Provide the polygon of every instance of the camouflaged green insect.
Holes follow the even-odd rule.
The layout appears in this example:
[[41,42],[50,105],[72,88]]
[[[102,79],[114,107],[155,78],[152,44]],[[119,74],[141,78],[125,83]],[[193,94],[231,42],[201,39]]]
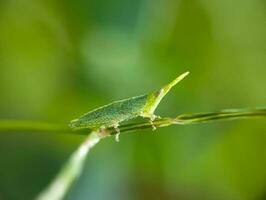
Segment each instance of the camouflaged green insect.
[[71,121],[69,126],[74,130],[85,129],[90,129],[94,131],[103,131],[107,128],[113,127],[117,131],[116,137],[117,142],[118,138],[120,132],[118,127],[121,122],[135,118],[140,116],[145,118],[149,118],[153,129],[156,129],[152,122],[159,116],[154,115],[155,110],[164,96],[168,93],[170,89],[184,78],[190,73],[186,72],[179,76],[170,83],[163,87],[159,90],[151,93],[122,100],[113,102],[109,104],[96,109],[89,112],[85,114],[78,118]]

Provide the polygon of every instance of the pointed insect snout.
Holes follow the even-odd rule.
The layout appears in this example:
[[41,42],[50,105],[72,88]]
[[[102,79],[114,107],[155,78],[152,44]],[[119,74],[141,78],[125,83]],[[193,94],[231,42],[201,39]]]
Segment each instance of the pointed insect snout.
[[182,74],[175,79],[171,82],[165,86],[161,88],[158,92],[159,93],[161,93],[157,96],[161,95],[164,95],[168,93],[170,89],[178,83],[183,79],[190,73],[188,72],[186,72]]
[[163,87],[159,90],[155,92],[150,95],[149,94],[149,99],[148,99],[143,112],[146,113],[153,114],[155,110],[164,96],[168,93],[170,89],[183,79],[189,74],[189,72],[185,72],[187,73],[184,73],[179,76],[171,82],[165,86]]

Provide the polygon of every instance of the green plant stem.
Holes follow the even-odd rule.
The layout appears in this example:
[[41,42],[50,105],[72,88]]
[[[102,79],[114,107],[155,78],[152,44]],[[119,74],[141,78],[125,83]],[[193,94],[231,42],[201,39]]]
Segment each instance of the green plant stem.
[[[255,109],[251,110],[243,109],[234,109],[222,111],[205,113],[188,114],[184,114],[180,115],[175,118],[162,118],[156,119],[153,123],[156,128],[163,127],[176,124],[180,125],[184,125],[202,123],[225,120],[233,120],[247,118],[249,119],[252,118],[266,117],[266,109],[262,108],[263,109]],[[35,132],[56,133],[79,134],[83,135],[87,135],[92,130],[86,129],[76,131],[72,131],[68,126],[64,125],[48,123],[44,122],[28,121],[10,120],[0,120],[0,132],[4,133],[5,132]],[[142,129],[147,129],[152,127],[151,123],[146,121],[139,122],[128,124],[123,124],[119,126],[120,131],[121,133],[130,131],[134,131]],[[112,135],[116,133],[116,132],[112,127],[106,130]]]
[[59,133],[57,132],[66,133],[70,133],[70,131],[69,126],[52,123],[37,121],[16,120],[15,120],[0,120],[0,132],[41,132],[50,133],[48,132],[55,133]]

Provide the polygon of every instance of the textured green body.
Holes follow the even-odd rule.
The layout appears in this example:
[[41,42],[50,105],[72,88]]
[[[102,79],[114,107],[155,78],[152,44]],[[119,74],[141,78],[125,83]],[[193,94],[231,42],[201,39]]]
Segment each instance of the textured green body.
[[132,119],[140,116],[149,118],[151,123],[155,118],[154,112],[160,102],[163,98],[169,91],[169,90],[186,76],[187,76],[189,72],[185,72],[187,73],[182,74],[176,78],[171,82],[160,89],[156,91],[146,95],[137,96],[122,100],[113,102],[113,103],[104,106],[87,113],[77,119],[71,121],[69,126],[74,130],[83,129],[91,129],[95,130],[113,127],[119,132],[118,126],[120,122]]
[[139,116],[143,110],[145,106],[147,101],[148,95],[140,95],[142,96],[131,97],[131,98],[113,102],[113,103],[104,106],[89,112],[85,114],[79,118],[71,121],[70,126],[74,130],[87,128],[90,129],[95,129],[111,127],[123,121],[129,120]]

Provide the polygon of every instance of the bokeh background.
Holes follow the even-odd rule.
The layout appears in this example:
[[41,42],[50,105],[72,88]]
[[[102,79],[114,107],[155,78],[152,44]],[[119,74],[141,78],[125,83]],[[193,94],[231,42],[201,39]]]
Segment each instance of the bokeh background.
[[[214,111],[226,108],[256,107],[266,105],[266,0],[86,0],[0,0],[0,119],[44,120],[48,122],[67,123],[72,119],[94,108],[116,100],[153,91],[187,70],[191,72],[190,76],[183,81],[163,100],[156,113],[162,116],[175,116],[179,114],[207,111]],[[122,135],[118,144],[111,138],[106,139],[94,148],[87,160],[84,172],[67,196],[66,200],[136,200],[156,199],[179,200],[266,200],[266,122],[261,119],[254,119],[185,126],[176,126],[160,129],[154,133],[149,130]],[[0,200],[18,200],[33,199],[52,179],[69,156],[83,140],[84,136],[63,134],[3,133],[0,137]]]

